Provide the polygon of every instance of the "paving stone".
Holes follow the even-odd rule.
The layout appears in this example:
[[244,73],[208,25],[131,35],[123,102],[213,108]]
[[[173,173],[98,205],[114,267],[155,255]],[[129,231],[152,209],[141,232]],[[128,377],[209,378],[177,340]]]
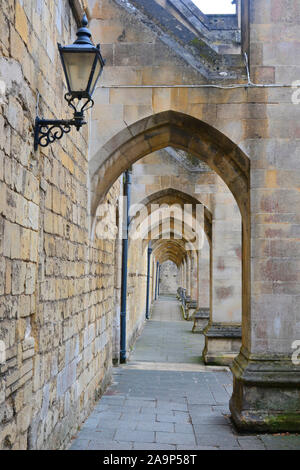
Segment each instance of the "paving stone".
[[229,423],[229,418],[222,415],[214,415],[200,416],[202,415],[197,416],[191,415],[192,421],[193,424],[206,425],[228,425]]
[[181,433],[173,433],[161,432],[157,432],[156,435],[156,441],[159,443],[173,444],[180,445],[190,445],[192,446],[196,444],[195,438],[194,435]]
[[231,427],[228,425],[220,425],[200,424],[193,424],[195,433],[197,435],[207,434],[222,435],[222,436],[233,435],[233,431]]
[[143,443],[134,443],[133,445],[133,449],[138,450],[176,450],[176,446],[174,445],[163,444]]
[[[73,442],[70,449],[117,450],[199,450],[249,450],[272,449],[281,450],[300,449],[300,435],[270,435],[250,436],[238,435],[230,424],[228,403],[232,377],[230,372],[189,372],[162,370],[129,369],[126,365],[113,370],[114,382],[101,399]],[[192,363],[204,344],[202,335],[191,335],[185,321],[169,322],[150,320],[138,341],[133,355],[136,364],[143,360],[145,351],[152,362],[154,357],[159,357],[158,362],[162,362],[162,358],[170,362],[185,360]],[[192,341],[191,348],[185,349],[189,341]],[[159,319],[164,315],[158,313]],[[180,350],[185,352],[179,356]],[[146,339],[146,346],[142,345]]]
[[126,409],[121,412],[121,416],[122,420],[125,418],[131,419],[134,418],[134,419],[137,418],[138,420],[142,420],[148,418],[148,416],[151,420],[151,418],[155,419],[156,415],[156,411],[154,410],[149,410],[149,412],[143,413],[142,413],[138,410],[130,410],[132,411],[126,410]]
[[188,409],[190,414],[197,416],[199,415],[204,416],[213,416],[214,414],[214,413],[211,406],[203,405],[196,405],[188,403]]
[[101,400],[101,404],[108,404],[108,403],[113,405],[120,404],[118,405],[123,405],[125,401],[125,397],[121,396],[115,396],[107,395],[103,395]]
[[155,408],[150,408],[142,407],[140,411],[140,414],[146,416],[152,416],[157,414],[158,412],[159,411]]
[[94,412],[96,413],[100,413],[105,411],[118,412],[122,410],[123,408],[123,407],[119,405],[107,404],[99,404],[94,408]]
[[138,422],[136,428],[136,430],[147,431],[155,431],[174,432],[174,425],[173,423],[163,422],[152,422],[144,421],[142,422]]
[[131,422],[124,420],[125,421],[119,420],[117,421],[113,421],[101,422],[97,424],[96,429],[98,431],[102,431],[108,429],[114,430],[121,429],[135,430],[137,426],[138,422],[136,421],[129,421]]
[[103,421],[117,420],[120,419],[121,415],[121,412],[114,412],[108,411],[104,411],[97,414],[98,422]]
[[212,409],[214,413],[218,413],[218,414],[222,413],[223,414],[230,415],[230,413],[229,406],[226,404],[219,406],[212,406]]
[[70,450],[87,450],[90,439],[76,439],[71,445],[69,449]]
[[244,437],[238,437],[237,439],[240,446],[242,450],[264,450],[267,448],[266,447],[263,443],[258,437],[254,436],[246,436]]
[[106,442],[90,441],[89,445],[88,446],[88,450],[131,450],[133,447],[132,443],[122,442],[112,442],[110,441]]
[[155,433],[150,431],[128,431],[124,429],[125,430],[118,430],[115,436],[116,441],[137,442],[145,442],[154,443],[155,441]]
[[[127,396],[129,397],[126,397],[125,403],[136,403],[138,402],[142,404],[140,405],[144,405],[146,401],[148,405],[149,404],[153,403],[155,407],[155,405],[156,401],[151,397],[140,399],[136,399],[136,397],[132,396],[134,397]],[[147,376],[145,376],[142,372],[144,371],[140,371],[141,374],[140,374],[143,378],[144,381]],[[126,373],[131,372],[127,370]],[[124,380],[125,378],[127,376],[124,376]],[[137,377],[135,373],[134,375]],[[139,382],[138,379],[137,382]],[[130,374],[129,375],[130,377]]]
[[206,446],[186,446],[178,445],[177,448],[177,450],[220,450],[220,449],[216,447]]
[[160,422],[179,423],[190,423],[190,417],[188,413],[187,413],[183,415],[177,415],[177,416],[170,413],[168,414],[157,414],[157,421]]
[[88,429],[94,429],[97,425],[99,421],[99,418],[94,414],[92,414],[90,418],[85,421],[84,424],[81,429],[83,430]]
[[176,423],[175,424],[175,432],[178,433],[190,434],[194,434],[194,430],[192,424]]
[[[197,415],[191,414],[191,420],[193,425],[197,425],[201,426],[201,425],[205,426],[210,425],[218,425],[217,423],[210,421],[212,419],[216,417],[212,415],[203,416],[205,415]],[[219,417],[221,421],[221,416],[219,416]],[[226,424],[226,422],[222,423],[225,424]],[[220,425],[222,425],[221,422]],[[206,422],[209,421],[211,422]]]
[[91,439],[99,441],[112,440],[113,440],[116,433],[116,429],[111,429],[105,428],[107,429],[97,429],[96,432],[93,432],[93,438],[91,435]]
[[188,407],[186,403],[180,403],[169,401],[164,401],[158,400],[157,403],[156,409],[159,411],[164,411],[168,410],[175,411],[188,411]]
[[230,434],[226,435],[218,434],[220,435],[212,434],[196,434],[196,441],[198,446],[207,446],[218,447],[223,449],[228,448],[235,448],[240,449],[240,447],[236,438]]
[[260,438],[268,450],[300,450],[300,435],[288,435],[284,434],[286,435],[261,435]]
[[153,423],[157,421],[157,418],[156,420],[157,415],[146,415],[146,416],[141,414],[131,415],[127,415],[125,414],[121,416],[120,421],[120,422],[124,422],[133,423],[143,422],[146,420],[151,423]]

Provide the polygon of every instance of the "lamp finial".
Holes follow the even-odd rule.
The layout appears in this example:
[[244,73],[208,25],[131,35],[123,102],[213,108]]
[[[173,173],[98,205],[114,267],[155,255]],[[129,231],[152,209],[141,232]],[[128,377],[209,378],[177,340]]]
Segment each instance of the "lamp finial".
[[88,19],[86,15],[87,14],[84,14],[81,22],[82,27],[87,27],[88,25]]

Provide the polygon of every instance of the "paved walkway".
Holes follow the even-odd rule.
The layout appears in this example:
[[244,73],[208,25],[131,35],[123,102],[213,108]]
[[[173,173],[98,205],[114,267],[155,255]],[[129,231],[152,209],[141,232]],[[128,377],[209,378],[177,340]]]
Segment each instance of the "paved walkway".
[[278,435],[240,436],[230,422],[228,404],[232,388],[232,375],[226,368],[205,367],[201,360],[201,352],[203,348],[203,336],[199,333],[191,333],[192,323],[182,320],[179,305],[175,298],[161,297],[154,305],[151,319],[147,323],[141,336],[138,340],[127,364],[118,368],[114,369],[113,382],[82,427],[70,449],[77,450],[91,449],[96,450],[187,450],[208,449],[212,450],[225,449],[248,450],[281,449],[300,449],[300,435]]

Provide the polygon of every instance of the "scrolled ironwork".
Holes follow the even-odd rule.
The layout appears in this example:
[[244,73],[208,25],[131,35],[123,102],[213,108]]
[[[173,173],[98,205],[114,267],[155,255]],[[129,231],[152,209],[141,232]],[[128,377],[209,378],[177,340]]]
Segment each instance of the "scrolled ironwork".
[[71,125],[63,124],[56,124],[49,127],[47,126],[40,126],[40,130],[39,134],[38,143],[41,147],[45,147],[56,140],[58,140],[62,138],[62,137],[65,133],[69,133],[71,130]]
[[[83,92],[83,94],[78,94],[78,95],[67,92],[64,97],[67,102],[69,107],[73,109],[75,113],[79,113],[83,114],[84,111],[86,111],[94,106],[94,102],[91,97]],[[82,100],[86,100],[79,109],[78,110],[78,105],[81,101]]]
[[71,120],[46,120],[38,118],[37,116],[35,124],[34,147],[37,151],[38,146],[45,147],[57,140],[61,139],[63,135],[71,131],[72,126],[74,126],[78,129],[83,126],[85,122],[80,114],[78,117]]

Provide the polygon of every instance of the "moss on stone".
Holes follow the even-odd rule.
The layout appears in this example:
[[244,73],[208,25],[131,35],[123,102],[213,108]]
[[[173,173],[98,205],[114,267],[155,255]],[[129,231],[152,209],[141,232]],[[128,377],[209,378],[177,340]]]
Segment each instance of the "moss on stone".
[[300,432],[300,414],[292,413],[281,413],[283,414],[271,415],[267,416],[264,420],[267,429],[274,432],[285,431]]

